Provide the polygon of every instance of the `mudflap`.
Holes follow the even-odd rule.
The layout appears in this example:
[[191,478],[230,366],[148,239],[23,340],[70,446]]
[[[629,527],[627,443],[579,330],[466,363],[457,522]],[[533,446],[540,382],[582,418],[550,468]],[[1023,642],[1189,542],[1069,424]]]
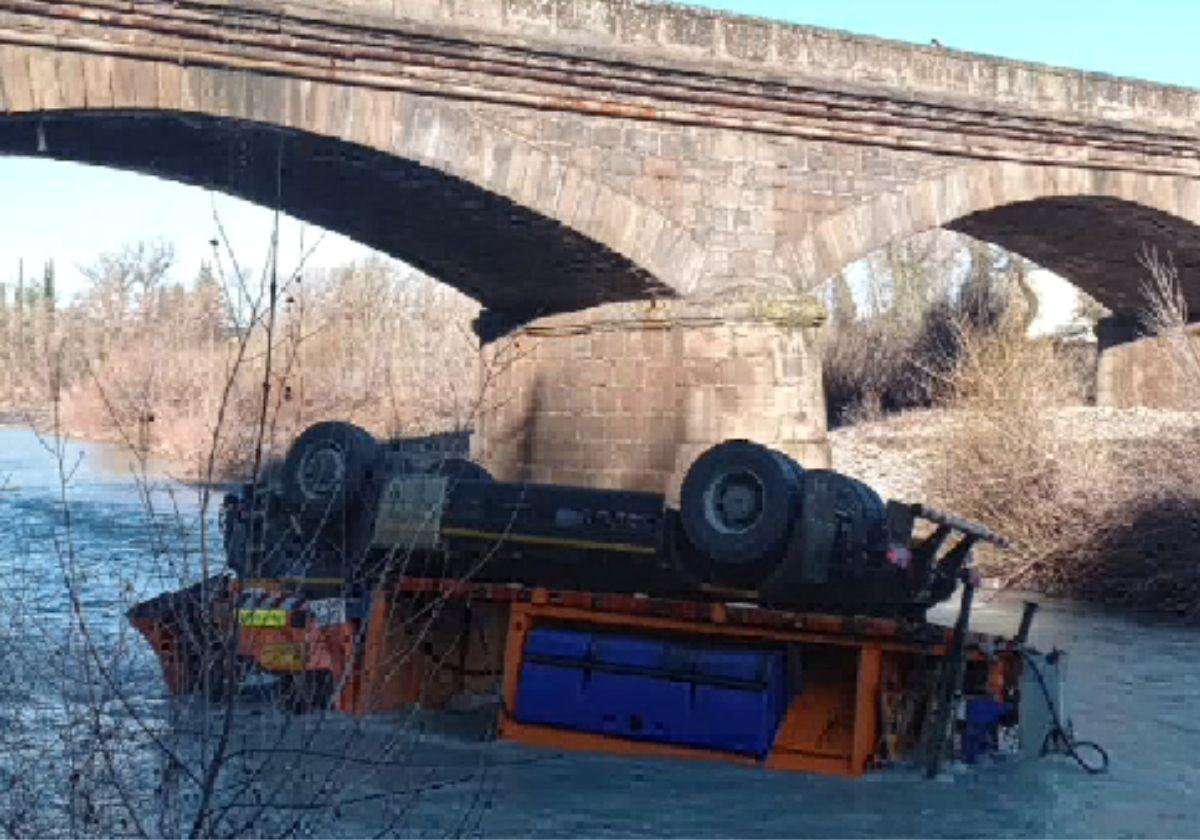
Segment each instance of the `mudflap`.
[[135,605],[127,613],[128,620],[147,640],[157,655],[168,690],[174,695],[204,693],[218,697],[236,686],[236,633],[232,618],[230,579],[216,576],[178,591],[166,593]]

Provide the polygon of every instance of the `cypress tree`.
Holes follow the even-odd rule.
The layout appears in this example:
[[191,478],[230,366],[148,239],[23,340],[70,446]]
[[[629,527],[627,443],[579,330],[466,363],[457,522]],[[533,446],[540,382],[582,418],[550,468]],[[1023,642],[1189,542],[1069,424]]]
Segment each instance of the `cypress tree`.
[[12,359],[14,366],[23,362],[24,350],[24,317],[25,295],[23,260],[18,262],[18,277],[14,302],[15,316],[15,345]]
[[42,292],[43,302],[47,312],[53,314],[56,308],[55,268],[53,260],[50,260],[45,264],[43,276],[43,290]]

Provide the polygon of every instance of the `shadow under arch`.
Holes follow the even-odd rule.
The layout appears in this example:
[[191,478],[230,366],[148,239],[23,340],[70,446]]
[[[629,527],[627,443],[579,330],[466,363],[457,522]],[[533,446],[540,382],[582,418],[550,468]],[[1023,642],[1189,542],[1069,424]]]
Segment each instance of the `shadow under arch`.
[[1200,179],[1062,166],[1048,166],[988,161],[959,167],[943,175],[879,196],[821,221],[811,234],[788,247],[786,257],[793,273],[811,282],[821,282],[849,264],[894,241],[942,226],[1011,250],[1064,277],[1119,314],[1134,315],[1145,307],[1141,284],[1149,277],[1138,261],[1144,247],[1156,248],[1161,256],[1169,254],[1178,266],[1190,311],[1200,314],[1200,282],[1188,284],[1189,274],[1200,272]]
[[[1154,248],[1160,256],[1170,255],[1184,280],[1200,271],[1200,226],[1174,215],[1135,202],[1103,196],[1069,196],[1014,203],[967,215],[946,226],[950,229],[995,244],[1027,258],[1072,282],[1114,311],[1130,313],[1146,307],[1141,284],[1150,277],[1141,262],[1144,248]],[[1191,290],[1192,302],[1200,305],[1200,291]]]
[[288,128],[224,117],[163,111],[56,111],[0,117],[0,154],[55,159],[136,172],[214,190],[274,209],[346,236],[403,261],[478,300],[491,313],[478,324],[481,332],[500,332],[534,317],[617,301],[672,296],[674,291],[627,257],[553,219],[462,178],[412,160],[342,140]]

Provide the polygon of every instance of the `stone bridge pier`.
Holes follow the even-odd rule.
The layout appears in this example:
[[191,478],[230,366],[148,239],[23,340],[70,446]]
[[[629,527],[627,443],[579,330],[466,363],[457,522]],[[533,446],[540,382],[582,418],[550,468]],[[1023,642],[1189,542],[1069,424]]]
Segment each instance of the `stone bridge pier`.
[[1099,406],[1117,408],[1147,408],[1180,411],[1195,411],[1200,404],[1200,384],[1196,380],[1196,360],[1200,358],[1200,323],[1190,323],[1185,333],[1176,333],[1164,336],[1148,334],[1148,327],[1136,316],[1114,316],[1100,322],[1097,330],[1098,352],[1096,375],[1096,402]]
[[747,438],[787,452],[808,467],[828,467],[829,461],[818,327],[824,318],[820,306],[807,299],[707,304],[672,302],[610,305],[534,321],[515,334],[485,347],[481,386],[484,399],[475,437],[475,456],[501,480],[547,482],[662,492],[675,502],[686,470],[703,449],[728,438]]

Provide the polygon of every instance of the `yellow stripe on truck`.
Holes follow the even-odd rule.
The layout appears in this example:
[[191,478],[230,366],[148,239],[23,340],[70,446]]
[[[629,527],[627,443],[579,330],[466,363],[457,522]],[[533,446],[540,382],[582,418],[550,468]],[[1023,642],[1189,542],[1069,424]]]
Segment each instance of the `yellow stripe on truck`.
[[611,551],[636,554],[653,555],[658,552],[655,548],[630,544],[583,540],[535,535],[507,533],[498,533],[451,527],[446,527],[441,530],[442,536],[498,541],[536,545],[603,551]]
[[238,609],[238,617],[240,624],[244,627],[275,628],[283,628],[288,626],[288,611],[281,609]]
[[344,578],[280,578],[278,579],[251,579],[242,582],[242,589],[247,590],[254,588],[270,590],[283,589],[296,589],[306,587],[322,587],[335,588],[342,587],[345,582]]

